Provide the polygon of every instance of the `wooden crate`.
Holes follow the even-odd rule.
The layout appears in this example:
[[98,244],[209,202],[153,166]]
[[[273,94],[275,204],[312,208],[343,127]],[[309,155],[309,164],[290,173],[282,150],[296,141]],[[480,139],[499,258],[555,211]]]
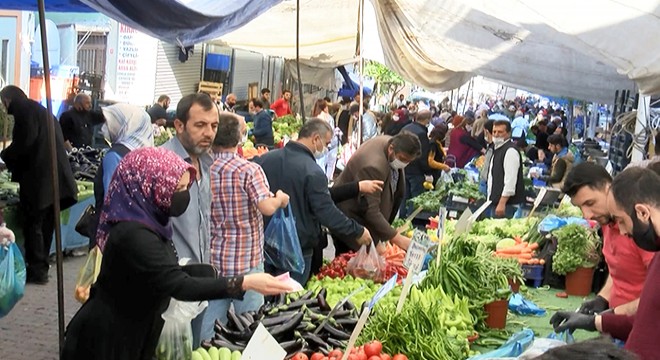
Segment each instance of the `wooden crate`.
[[215,102],[221,100],[222,93],[223,89],[223,84],[221,83],[205,81],[201,81],[198,86],[198,93],[205,93],[209,95]]

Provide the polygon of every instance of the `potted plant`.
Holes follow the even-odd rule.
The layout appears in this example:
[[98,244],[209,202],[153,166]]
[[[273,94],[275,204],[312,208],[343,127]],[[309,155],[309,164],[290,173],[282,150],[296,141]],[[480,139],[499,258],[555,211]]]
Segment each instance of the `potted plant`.
[[553,257],[553,272],[562,275],[566,275],[566,291],[568,295],[584,296],[588,295],[591,291],[594,268],[598,263],[600,259],[600,240],[594,231],[579,224],[572,224],[561,227],[552,233],[557,239],[557,250]]

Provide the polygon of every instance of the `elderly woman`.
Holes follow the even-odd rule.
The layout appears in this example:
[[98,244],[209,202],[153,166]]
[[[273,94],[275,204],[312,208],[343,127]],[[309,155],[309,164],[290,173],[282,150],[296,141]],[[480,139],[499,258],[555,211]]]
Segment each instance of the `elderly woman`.
[[184,214],[190,200],[189,188],[195,176],[195,169],[170,150],[159,148],[142,148],[131,152],[122,159],[111,181],[97,236],[104,257],[97,282],[93,285],[89,299],[69,323],[61,359],[110,359],[123,360],[152,359],[164,322],[161,316],[172,298],[183,301],[199,301],[232,297],[241,299],[245,291],[252,290],[269,295],[276,294],[290,290],[288,285],[267,274],[254,274],[229,278],[199,277],[191,276],[178,265],[178,257],[171,239],[172,233],[170,218]]

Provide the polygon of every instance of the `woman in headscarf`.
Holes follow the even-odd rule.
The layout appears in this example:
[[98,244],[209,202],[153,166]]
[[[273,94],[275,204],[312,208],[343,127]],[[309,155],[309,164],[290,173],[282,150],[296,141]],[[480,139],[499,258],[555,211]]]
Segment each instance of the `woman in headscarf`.
[[[102,108],[106,121],[101,130],[105,137],[112,145],[103,158],[94,180],[95,212],[94,221],[90,222],[89,234],[96,234],[99,222],[99,218],[104,202],[104,198],[113,175],[121,159],[129,152],[138,148],[154,146],[153,129],[150,116],[144,109],[133,105],[125,104],[116,104]],[[90,249],[96,245],[96,240],[93,235],[90,239]]]
[[486,152],[477,141],[470,134],[471,129],[474,119],[467,119],[459,115],[457,115],[452,118],[452,123],[455,128],[451,130],[450,137],[450,141],[447,155],[449,164],[453,162],[453,167],[462,168],[474,157],[481,152]]
[[445,123],[440,123],[434,127],[430,134],[430,139],[431,141],[428,159],[429,166],[434,170],[433,175],[435,184],[440,177],[442,172],[443,171],[447,172],[451,169],[446,163],[445,165],[446,155],[444,149],[444,141],[449,128]]
[[232,297],[240,300],[246,290],[253,290],[269,296],[291,290],[289,286],[267,274],[255,274],[230,278],[200,277],[191,276],[178,264],[177,253],[171,240],[172,230],[170,219],[184,213],[190,200],[188,190],[195,176],[195,169],[174,153],[165,149],[152,147],[133,150],[122,159],[111,181],[97,236],[104,257],[97,281],[92,287],[90,297],[69,323],[61,360],[81,359],[114,360],[152,359],[164,322],[161,316],[172,298],[183,301],[199,301]]

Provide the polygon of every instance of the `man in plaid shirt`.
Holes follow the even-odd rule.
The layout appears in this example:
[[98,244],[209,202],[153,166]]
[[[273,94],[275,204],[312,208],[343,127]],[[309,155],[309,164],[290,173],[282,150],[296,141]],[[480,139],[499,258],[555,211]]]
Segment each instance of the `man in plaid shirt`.
[[[212,197],[211,202],[211,262],[219,271],[219,276],[239,276],[264,270],[263,257],[264,235],[263,215],[272,216],[278,208],[285,208],[289,202],[289,196],[280,190],[274,196],[270,191],[267,179],[261,167],[246,160],[237,154],[237,146],[246,139],[245,119],[234,114],[224,112],[219,115],[218,131],[214,143],[215,159],[210,171]],[[201,339],[212,339],[214,322],[218,318],[222,323],[227,323],[227,311],[232,301],[237,314],[258,309],[264,302],[263,295],[252,291],[247,291],[242,301],[227,299],[210,301],[204,317],[202,328]]]

